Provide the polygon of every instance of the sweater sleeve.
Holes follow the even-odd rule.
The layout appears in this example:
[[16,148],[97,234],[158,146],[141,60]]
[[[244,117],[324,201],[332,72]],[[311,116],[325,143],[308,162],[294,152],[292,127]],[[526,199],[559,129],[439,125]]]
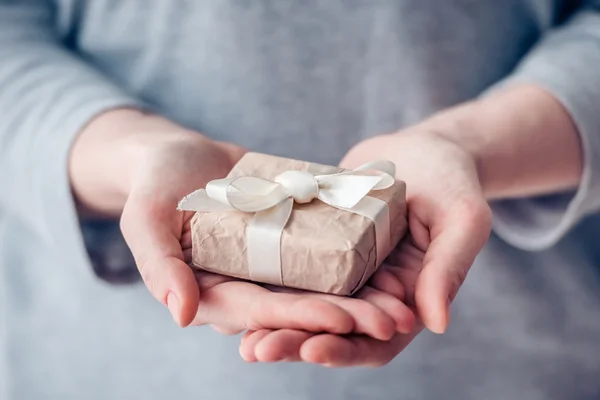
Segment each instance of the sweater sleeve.
[[63,45],[55,29],[55,11],[51,0],[0,0],[0,184],[0,208],[21,220],[42,243],[52,249],[67,262],[89,263],[68,177],[68,161],[70,148],[75,137],[89,121],[102,112],[119,107],[144,107],[141,102],[126,93],[80,59]]
[[549,248],[559,241],[580,221],[587,216],[600,210],[600,0],[586,1],[567,21],[548,32],[521,62],[513,73],[490,90],[518,83],[534,84],[546,90],[558,99],[570,114],[578,130],[583,148],[584,160],[584,169],[580,186],[572,193],[564,193],[536,198],[502,200],[492,203],[494,215],[494,230],[499,236],[512,245],[521,249],[534,251]]

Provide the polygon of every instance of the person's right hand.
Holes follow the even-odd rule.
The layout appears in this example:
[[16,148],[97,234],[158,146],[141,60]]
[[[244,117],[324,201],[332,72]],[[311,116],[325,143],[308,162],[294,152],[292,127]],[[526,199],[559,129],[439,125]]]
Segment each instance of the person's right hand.
[[133,254],[143,280],[154,297],[167,306],[176,322],[181,326],[209,324],[224,333],[237,333],[247,329],[292,329],[343,334],[352,332],[361,333],[383,340],[389,339],[396,331],[410,332],[415,317],[393,293],[403,289],[393,275],[382,273],[373,279],[374,285],[363,289],[356,298],[352,298],[279,289],[272,292],[261,285],[200,271],[193,271],[188,264],[191,250],[190,220],[193,214],[177,211],[177,203],[185,195],[206,185],[209,180],[224,177],[245,151],[235,145],[214,141],[176,125],[160,117],[145,115],[132,110],[118,110],[106,113],[95,120],[83,131],[73,147],[70,172],[74,192],[83,209],[106,215],[120,216],[123,234]]

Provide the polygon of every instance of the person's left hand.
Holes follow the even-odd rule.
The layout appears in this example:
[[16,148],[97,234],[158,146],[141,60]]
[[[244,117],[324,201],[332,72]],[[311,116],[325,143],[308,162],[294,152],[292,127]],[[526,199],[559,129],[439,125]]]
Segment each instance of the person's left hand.
[[[256,331],[249,330],[242,337],[240,347],[240,354],[246,362],[302,361],[332,367],[354,366],[358,365],[367,366],[378,366],[386,364],[405,348],[423,328],[423,324],[419,319],[408,333],[397,333],[388,341],[378,340],[362,335],[338,335],[325,333],[317,334],[305,331],[287,329],[273,330],[264,329]],[[411,239],[407,237],[387,260],[388,264],[382,265],[372,279],[380,280],[379,276],[390,275],[403,284],[401,289],[394,290],[395,296],[409,303],[408,299],[414,298],[414,289],[423,264],[424,252],[415,247]],[[395,279],[386,278],[387,282]]]
[[491,212],[482,192],[474,159],[458,145],[438,134],[419,127],[373,138],[360,143],[351,150],[340,164],[344,167],[353,168],[365,162],[383,158],[393,161],[397,168],[397,177],[406,182],[409,228],[410,233],[386,261],[383,271],[391,273],[402,283],[406,304],[413,309],[418,317],[417,325],[410,334],[396,334],[390,341],[379,341],[360,335],[343,336],[328,334],[317,334],[294,330],[269,330],[249,331],[243,337],[240,348],[241,357],[247,361],[304,361],[328,366],[381,365],[388,363],[425,327],[436,333],[444,332],[449,322],[449,307],[463,282],[473,261],[487,240],[491,230]]

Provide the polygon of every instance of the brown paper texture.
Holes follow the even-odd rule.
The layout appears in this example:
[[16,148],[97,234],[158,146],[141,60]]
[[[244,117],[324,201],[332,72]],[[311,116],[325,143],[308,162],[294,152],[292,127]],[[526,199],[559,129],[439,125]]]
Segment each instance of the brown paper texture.
[[[310,204],[294,204],[292,215],[284,230],[281,241],[281,255],[283,286],[339,295],[349,295],[362,286],[377,269],[376,259],[375,227],[374,222],[362,216],[327,205],[314,199]],[[254,214],[235,211],[220,212],[199,212],[192,218],[192,263],[194,267],[211,272],[249,280],[245,231]],[[284,171],[293,169],[306,171],[311,163],[256,153],[247,153],[230,172],[229,177],[254,176],[271,180]],[[369,196],[378,198],[388,203],[391,221],[391,243],[396,246],[407,230],[405,183],[397,180],[389,189],[370,192]]]

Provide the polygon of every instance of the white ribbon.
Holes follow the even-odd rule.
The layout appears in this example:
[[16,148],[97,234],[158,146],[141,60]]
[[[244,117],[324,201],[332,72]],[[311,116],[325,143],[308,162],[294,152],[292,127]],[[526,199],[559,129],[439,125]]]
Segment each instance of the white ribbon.
[[283,286],[281,271],[281,235],[291,215],[294,201],[303,205],[317,199],[333,207],[361,215],[374,221],[376,230],[377,266],[390,246],[390,221],[388,205],[383,201],[366,195],[371,191],[387,189],[394,184],[395,165],[388,161],[375,161],[363,165],[353,170],[330,173],[318,173],[319,168],[313,167],[313,172],[290,170],[283,172],[272,181],[256,177],[246,176],[213,180],[207,184],[206,189],[200,189],[184,197],[177,206],[179,210],[202,212],[230,211],[236,210],[255,214],[246,231],[249,272],[249,279]]

